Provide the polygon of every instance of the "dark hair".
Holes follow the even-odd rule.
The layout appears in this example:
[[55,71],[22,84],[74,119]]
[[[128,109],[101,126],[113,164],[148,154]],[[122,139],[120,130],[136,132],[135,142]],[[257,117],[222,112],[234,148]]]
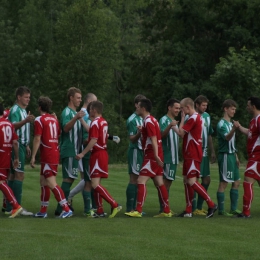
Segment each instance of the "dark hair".
[[208,98],[202,95],[199,95],[194,101],[194,103],[200,105],[205,102],[205,103],[209,103],[209,100],[207,99]]
[[145,108],[146,111],[150,113],[152,109],[152,104],[150,100],[151,99],[141,99],[139,102],[139,104],[141,108]]
[[139,103],[141,99],[146,99],[146,97],[144,95],[140,94],[139,94],[135,97],[134,101],[134,104],[138,104]]
[[72,87],[68,89],[67,94],[68,101],[70,101],[70,97],[72,96],[73,98],[76,93],[80,93],[81,95],[81,90],[77,88],[73,87]]
[[232,99],[228,99],[224,101],[222,105],[222,109],[227,108],[233,107],[237,107],[237,103],[233,100]]
[[4,107],[2,103],[0,103],[0,116],[2,116],[4,111]]
[[41,96],[40,98],[39,96],[38,103],[39,106],[43,112],[50,113],[50,110],[52,106],[52,100],[48,97]]
[[18,96],[23,96],[24,94],[28,94],[29,93],[30,94],[31,93],[29,89],[30,88],[28,88],[25,86],[21,86],[17,88],[15,93],[16,97],[16,100]]
[[176,103],[178,103],[179,105],[180,101],[179,100],[172,98],[168,100],[166,105],[167,111],[169,106],[171,107]]
[[251,105],[254,105],[258,111],[259,109],[260,111],[260,99],[257,97],[250,97],[249,96],[248,101],[250,101]]
[[103,103],[99,101],[92,101],[91,104],[91,109],[95,109],[96,110],[98,114],[102,114],[103,112]]
[[90,112],[90,108],[93,101],[91,101],[87,106],[86,111],[87,109],[88,115]]

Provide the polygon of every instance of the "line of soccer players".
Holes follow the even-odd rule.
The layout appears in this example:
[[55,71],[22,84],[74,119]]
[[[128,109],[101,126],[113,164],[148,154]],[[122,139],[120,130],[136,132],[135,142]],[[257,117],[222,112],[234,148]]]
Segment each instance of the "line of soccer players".
[[[208,146],[211,152],[211,163],[215,162],[216,158],[212,140],[213,131],[210,116],[206,111],[209,100],[202,95],[193,100],[189,98],[185,98],[180,101],[171,98],[166,104],[167,112],[158,122],[151,114],[152,102],[143,95],[137,95],[134,101],[136,111],[127,119],[127,128],[130,141],[128,156],[129,183],[126,192],[127,201],[125,214],[130,217],[143,217],[143,207],[146,196],[146,183],[151,178],[157,188],[160,208],[159,213],[153,217],[171,217],[175,214],[169,208],[169,192],[172,182],[175,178],[178,162],[179,138],[183,139],[182,149],[183,161],[183,178],[186,203],[186,209],[177,217],[191,217],[195,215],[203,215],[207,218],[211,218],[217,209],[219,214],[225,216],[250,217],[250,208],[253,197],[252,184],[260,179],[259,167],[260,133],[260,99],[256,97],[248,98],[247,109],[253,116],[249,129],[242,127],[238,121],[232,120],[236,111],[237,104],[232,99],[225,100],[222,107],[223,111],[223,117],[217,125],[219,178],[220,180],[217,195],[218,205],[213,202],[207,192],[210,182],[210,172],[208,152]],[[43,218],[47,217],[47,212],[50,196],[50,191],[52,191],[58,203],[55,214],[62,218],[73,216],[72,198],[77,192],[82,191],[84,204],[84,214],[88,217],[105,217],[102,200],[106,200],[111,206],[110,218],[114,217],[122,208],[101,184],[101,178],[108,178],[108,165],[107,142],[108,138],[118,143],[120,139],[116,136],[109,136],[107,121],[102,117],[103,105],[91,92],[85,97],[83,109],[77,112],[81,102],[81,91],[77,88],[70,88],[67,93],[68,106],[62,111],[60,124],[55,114],[51,114],[52,101],[47,97],[39,97],[38,106],[40,116],[36,118],[25,110],[30,100],[30,90],[26,87],[19,87],[16,91],[16,103],[6,115],[1,103],[0,111],[0,188],[8,202],[3,205],[4,210],[12,218],[20,214]],[[41,194],[41,207],[39,212],[35,214],[29,212],[21,207],[22,187],[24,176],[25,155],[31,156],[31,167],[35,166],[35,159],[38,149],[40,149],[41,170],[40,174]],[[244,184],[243,213],[237,209],[239,181],[239,161],[236,153],[235,140],[236,129],[247,135],[247,148],[249,159],[245,174]],[[230,191],[231,208],[230,212],[226,212],[224,206],[224,192],[228,183],[232,183]],[[61,158],[63,181],[61,187],[56,182],[57,169]],[[30,124],[34,120],[34,137],[32,154],[29,147],[30,139]],[[70,192],[71,185],[78,176],[80,170],[82,181]],[[209,207],[206,211],[202,207],[204,199]],[[181,111],[181,122],[175,120]],[[9,173],[12,149],[12,169]],[[202,183],[197,181],[201,177]],[[8,186],[6,182],[8,177]]]

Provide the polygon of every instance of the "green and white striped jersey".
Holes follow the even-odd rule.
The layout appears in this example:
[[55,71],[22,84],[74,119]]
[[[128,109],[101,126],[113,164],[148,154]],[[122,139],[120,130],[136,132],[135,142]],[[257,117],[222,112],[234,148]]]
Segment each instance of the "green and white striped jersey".
[[[133,113],[127,120],[126,125],[128,133],[128,136],[135,135],[137,134],[137,126],[142,126],[143,124],[143,119],[135,113]],[[139,138],[137,142],[134,143],[130,142],[129,145],[129,149],[133,149],[137,148],[142,149],[141,138]]]
[[233,123],[231,122],[226,121],[225,119],[222,119],[218,122],[217,127],[218,146],[219,148],[218,152],[221,153],[234,153],[237,151],[235,145],[235,132],[232,138],[228,142],[225,138],[225,137],[231,130],[233,126]]
[[[27,117],[27,111],[16,104],[10,109],[10,113],[8,118],[11,123],[17,123],[23,120]],[[19,143],[25,146],[27,146],[30,142],[30,124],[29,122],[25,124],[20,128],[15,130],[19,138]]]
[[209,135],[212,135],[214,131],[211,125],[211,120],[210,116],[207,112],[203,112],[205,113],[201,114],[202,122],[202,130],[203,128],[202,135],[202,141],[203,157],[207,156],[208,154],[207,150],[208,148],[208,139]]
[[[163,150],[164,156],[164,163],[168,164],[170,163],[174,164],[178,164],[179,162],[178,150],[179,146],[179,136],[175,133],[173,129],[171,129],[168,134],[167,137],[163,138],[162,139]],[[159,124],[161,132],[163,132],[172,121],[172,119],[166,115],[160,119]]]
[[61,158],[73,157],[81,151],[82,145],[82,138],[83,136],[81,124],[79,120],[77,120],[72,129],[67,133],[66,134],[63,130],[64,126],[75,116],[77,112],[68,107],[67,107],[62,111],[61,118],[61,129],[62,129],[61,133],[60,154]]

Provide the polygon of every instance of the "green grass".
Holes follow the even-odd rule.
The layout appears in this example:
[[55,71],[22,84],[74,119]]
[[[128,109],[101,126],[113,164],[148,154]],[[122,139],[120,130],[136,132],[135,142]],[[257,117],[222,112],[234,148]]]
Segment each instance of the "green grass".
[[[110,165],[110,177],[102,182],[116,200],[124,206],[123,210],[113,219],[91,219],[83,217],[83,202],[80,194],[74,198],[73,203],[75,214],[71,219],[55,219],[54,214],[56,202],[52,194],[47,219],[37,219],[21,216],[14,219],[9,219],[3,213],[0,220],[0,259],[114,259],[130,259],[200,259],[259,259],[258,251],[260,210],[260,188],[255,184],[255,195],[252,207],[252,219],[239,219],[223,217],[216,214],[210,220],[202,216],[196,216],[192,218],[175,218],[164,219],[152,218],[159,210],[157,192],[151,180],[148,184],[147,198],[143,209],[146,213],[145,217],[136,219],[129,218],[124,215],[125,203],[125,191],[128,181],[128,177],[126,165]],[[39,168],[33,170],[26,167],[26,175],[23,194],[23,205],[27,210],[35,212],[39,211],[40,203]],[[184,194],[180,166],[178,170],[177,180],[173,183],[170,193],[170,203],[173,211],[179,213],[185,208]],[[217,167],[213,165],[211,175],[212,182],[209,188],[209,193],[215,202],[218,183]],[[229,186],[226,192],[226,210],[229,210]],[[242,208],[243,189],[241,184],[240,191],[239,208]],[[105,210],[109,213],[109,206],[104,202]],[[59,174],[57,183],[61,184],[61,174]],[[242,176],[244,167],[241,167]]]

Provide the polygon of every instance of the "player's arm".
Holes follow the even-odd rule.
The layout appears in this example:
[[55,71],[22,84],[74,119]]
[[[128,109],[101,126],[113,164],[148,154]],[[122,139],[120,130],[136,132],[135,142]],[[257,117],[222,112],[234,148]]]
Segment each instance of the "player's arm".
[[233,121],[233,126],[230,132],[229,133],[225,135],[225,139],[228,141],[230,141],[234,135],[234,134],[236,130],[237,129],[241,126],[240,125],[238,121]]
[[31,159],[30,164],[33,169],[35,167],[34,163],[35,165],[35,157],[38,150],[40,146],[41,139],[41,135],[35,135],[34,138],[33,143],[33,147]]
[[19,164],[19,149],[18,142],[17,140],[13,140],[13,146],[14,156],[13,167],[14,169],[18,168]]
[[181,116],[181,121],[178,129],[175,125],[172,129],[176,132],[176,133],[179,137],[183,138],[186,133],[186,132],[183,128],[185,119],[185,115],[182,111]]
[[85,156],[85,154],[89,152],[97,142],[97,139],[96,138],[92,138],[89,142],[86,148],[79,154],[77,154],[75,158],[78,160],[79,160]]
[[214,163],[216,161],[216,157],[214,148],[212,136],[210,134],[208,137],[208,143],[211,153],[211,163]]
[[[25,119],[18,122],[15,122],[15,119],[13,124],[15,129],[19,129],[24,125],[27,123],[33,122],[34,118],[35,119],[34,115],[31,115],[29,110],[27,117]],[[12,123],[12,118],[11,121]]]
[[67,133],[74,127],[74,125],[78,119],[82,118],[85,114],[85,112],[81,110],[68,122],[68,124],[67,122],[63,128],[63,130],[66,134]]
[[89,126],[86,121],[82,118],[79,119],[79,120],[81,124],[88,133],[89,131]]
[[170,130],[174,128],[172,127],[175,127],[178,123],[179,122],[175,120],[171,120],[173,121],[162,131],[161,132],[161,138],[166,138],[169,133]]
[[240,124],[239,128],[238,128],[240,132],[246,135],[248,135],[249,129],[241,126]]
[[157,137],[155,136],[150,137],[151,139],[151,141],[153,149],[154,155],[156,161],[159,166],[163,167],[164,163],[163,163],[158,155],[158,150]]

